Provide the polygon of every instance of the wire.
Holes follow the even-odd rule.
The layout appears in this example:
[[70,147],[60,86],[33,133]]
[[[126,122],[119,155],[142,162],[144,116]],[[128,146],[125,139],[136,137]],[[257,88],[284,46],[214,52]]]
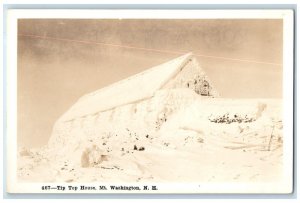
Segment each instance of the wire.
[[[81,40],[77,40],[64,38],[60,38],[45,36],[26,34],[18,34],[18,36],[23,37],[27,37],[41,39],[45,39],[61,41],[72,42],[88,44],[92,44],[108,46],[123,48],[129,49],[133,49],[147,51],[163,53],[175,54],[182,55],[187,53],[185,52],[174,51],[168,50],[163,50],[147,48],[133,46],[127,45],[114,44],[101,42],[91,41]],[[200,57],[210,58],[214,58],[218,59],[235,61],[251,63],[263,64],[270,65],[278,66],[282,66],[282,64],[278,63],[267,62],[250,60],[244,59],[232,58],[217,56],[210,55],[198,54],[193,53],[193,55]]]

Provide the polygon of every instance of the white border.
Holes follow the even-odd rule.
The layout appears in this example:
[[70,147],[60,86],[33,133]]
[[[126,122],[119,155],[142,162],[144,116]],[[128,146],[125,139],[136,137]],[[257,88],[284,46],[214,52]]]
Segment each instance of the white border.
[[[293,82],[292,78],[293,74],[293,10],[192,10],[65,10],[61,10],[47,9],[39,10],[35,9],[29,10],[8,10],[7,25],[7,101],[7,154],[8,158],[7,169],[7,191],[14,193],[41,193],[41,185],[83,185],[81,184],[74,184],[56,183],[52,184],[44,183],[18,183],[16,175],[17,165],[17,82],[17,20],[21,18],[36,18],[93,19],[166,19],[283,19],[284,24],[283,69],[283,87],[284,91],[283,95],[284,123],[284,169],[285,181],[276,185],[275,183],[253,184],[231,184],[227,183],[219,184],[202,184],[199,190],[199,184],[155,184],[161,189],[155,194],[164,193],[247,193],[288,193],[292,192],[293,147],[293,117]],[[141,184],[129,184],[132,186]],[[104,193],[110,193],[110,191],[104,191]],[[86,184],[89,185],[100,185],[98,184]],[[71,191],[64,191],[63,194]]]

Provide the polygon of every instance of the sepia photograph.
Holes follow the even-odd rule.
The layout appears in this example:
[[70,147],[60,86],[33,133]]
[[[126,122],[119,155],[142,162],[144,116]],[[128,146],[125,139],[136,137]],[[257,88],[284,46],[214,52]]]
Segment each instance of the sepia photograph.
[[[65,192],[122,193],[126,192],[145,193],[292,193],[292,163],[293,137],[290,120],[285,120],[285,88],[290,86],[284,85],[286,80],[292,80],[293,75],[284,76],[286,69],[292,71],[293,67],[284,64],[293,56],[286,57],[285,42],[286,33],[284,16],[292,16],[279,10],[275,17],[256,17],[252,14],[247,18],[240,13],[241,17],[190,17],[165,17],[152,11],[152,17],[111,17],[103,18],[81,17],[66,18],[53,16],[52,18],[16,18],[16,116],[15,120],[16,134],[11,143],[15,144],[14,151],[16,163],[13,170],[14,182],[26,186],[14,190],[15,184],[8,186],[12,192]],[[34,189],[26,188],[27,183],[37,185]]]

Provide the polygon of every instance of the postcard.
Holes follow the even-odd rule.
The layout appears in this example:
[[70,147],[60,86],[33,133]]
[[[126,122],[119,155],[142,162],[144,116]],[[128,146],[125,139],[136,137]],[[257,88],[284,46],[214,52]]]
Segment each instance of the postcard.
[[7,27],[7,158],[7,189],[9,193],[74,193],[191,194],[255,194],[288,194],[293,190],[293,10],[102,10],[12,10],[8,10]]

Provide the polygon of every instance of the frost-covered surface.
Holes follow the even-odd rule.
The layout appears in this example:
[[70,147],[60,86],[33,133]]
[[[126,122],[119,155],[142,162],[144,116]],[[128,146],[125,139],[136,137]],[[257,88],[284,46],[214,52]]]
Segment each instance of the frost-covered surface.
[[[180,57],[155,67],[149,69],[143,72],[118,82],[94,92],[84,96],[59,119],[63,121],[71,120],[78,117],[82,117],[113,109],[127,104],[140,102],[140,101],[151,98],[159,89],[166,88],[170,89],[186,87],[187,82],[191,82],[190,88],[194,87],[194,81],[197,75],[198,80],[203,79],[209,80],[201,68],[192,54],[187,54]],[[212,85],[210,86],[212,96],[217,96],[216,91],[212,89]]]
[[[83,97],[67,112],[56,122],[48,145],[39,150],[20,149],[18,161],[18,176],[20,181],[31,182],[39,181],[44,182],[137,182],[141,181],[172,182],[272,182],[280,181],[282,177],[282,145],[284,141],[282,133],[283,126],[281,113],[282,101],[269,99],[234,99],[212,98],[217,94],[210,81],[191,55],[186,55],[182,57]],[[206,86],[212,96],[204,96],[199,85],[205,80],[210,84]]]
[[[181,89],[158,92],[153,99],[135,106],[122,107],[112,115],[109,113],[98,119],[89,118],[85,121],[77,121],[66,135],[65,139],[56,140],[56,145],[50,145],[37,155],[28,156],[20,154],[19,177],[21,181],[78,182],[123,182],[155,181],[160,182],[219,182],[225,181],[235,182],[239,181],[254,182],[275,182],[281,180],[282,168],[282,139],[281,100],[254,100],[204,99],[190,90]],[[226,115],[233,115],[237,114],[255,118],[252,122],[243,122],[221,123],[211,122],[210,118]],[[261,106],[266,106],[261,112]]]
[[186,88],[190,89],[194,91],[198,94],[203,96],[214,97],[219,97],[219,94],[213,86],[212,82],[210,80],[195,58],[190,55],[185,66],[181,69],[179,74],[172,78],[170,80],[163,88],[164,89]]

